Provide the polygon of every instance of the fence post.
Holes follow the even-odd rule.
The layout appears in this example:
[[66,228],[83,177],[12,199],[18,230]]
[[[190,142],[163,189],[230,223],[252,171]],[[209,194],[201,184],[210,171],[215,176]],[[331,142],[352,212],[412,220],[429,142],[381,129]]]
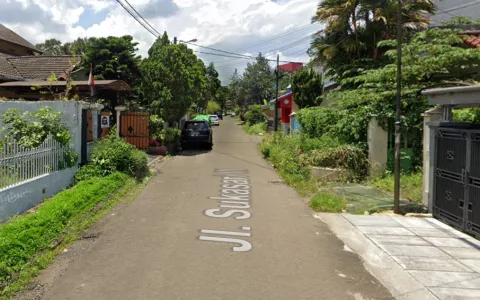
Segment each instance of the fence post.
[[121,123],[121,112],[128,110],[126,106],[116,106],[115,109],[116,113],[116,117],[117,135],[120,136],[120,128],[122,124]]
[[370,164],[370,174],[375,176],[380,174],[386,170],[388,157],[388,132],[383,129],[379,124],[375,116],[372,116],[369,122],[368,127],[367,135],[368,145],[368,153]]
[[422,114],[424,119],[423,132],[423,186],[422,201],[425,207],[429,208],[429,211],[431,211],[432,204],[434,204],[429,202],[431,190],[431,179],[430,172],[433,171],[433,166],[431,166],[431,149],[434,149],[434,129],[430,127],[428,123],[442,120],[443,112],[442,108],[435,108],[429,110]]
[[81,112],[82,112],[81,117],[81,147],[80,164],[83,165],[87,163],[87,134],[88,130],[87,121],[87,109],[82,109]]

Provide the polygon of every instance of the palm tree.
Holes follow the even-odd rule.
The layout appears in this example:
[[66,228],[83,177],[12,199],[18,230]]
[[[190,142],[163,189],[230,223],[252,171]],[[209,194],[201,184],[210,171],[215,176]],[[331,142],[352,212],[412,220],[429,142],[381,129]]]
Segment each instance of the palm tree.
[[[318,5],[316,13],[312,19],[312,23],[319,23],[325,26],[322,30],[314,34],[310,52],[316,62],[328,62],[341,56],[345,56],[351,59],[360,59],[365,58],[376,59],[379,54],[377,43],[382,40],[391,38],[396,33],[398,0],[325,0]],[[402,23],[404,28],[411,31],[425,29],[429,23],[429,16],[435,12],[435,5],[433,0],[417,0],[405,2],[402,9]]]

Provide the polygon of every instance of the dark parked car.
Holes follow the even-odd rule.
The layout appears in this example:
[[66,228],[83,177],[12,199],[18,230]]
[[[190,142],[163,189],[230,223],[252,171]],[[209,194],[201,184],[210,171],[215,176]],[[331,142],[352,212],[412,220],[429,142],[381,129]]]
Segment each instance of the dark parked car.
[[214,114],[216,114],[220,120],[223,120],[223,112],[222,111],[218,111]]
[[191,120],[185,122],[181,137],[182,148],[185,149],[191,146],[203,146],[210,150],[212,149],[213,144],[212,133],[212,129],[207,121],[203,120]]

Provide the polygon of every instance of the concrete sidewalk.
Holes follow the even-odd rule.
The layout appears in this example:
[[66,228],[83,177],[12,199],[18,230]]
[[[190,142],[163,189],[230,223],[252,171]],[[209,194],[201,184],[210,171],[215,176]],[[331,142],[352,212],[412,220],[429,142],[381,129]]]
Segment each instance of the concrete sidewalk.
[[314,216],[327,224],[330,228],[345,244],[345,249],[354,251],[361,256],[367,269],[383,284],[388,288],[396,299],[480,299],[480,241],[462,233],[432,218],[421,218],[394,216],[363,216],[344,214],[333,214],[319,213]]

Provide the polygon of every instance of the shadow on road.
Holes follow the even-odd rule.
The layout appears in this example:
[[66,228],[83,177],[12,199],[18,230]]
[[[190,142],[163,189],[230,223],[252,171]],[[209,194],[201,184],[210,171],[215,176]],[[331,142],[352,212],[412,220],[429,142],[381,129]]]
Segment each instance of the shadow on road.
[[193,149],[186,149],[188,150],[184,150],[178,154],[181,156],[194,156],[207,154],[212,151],[211,150]]

